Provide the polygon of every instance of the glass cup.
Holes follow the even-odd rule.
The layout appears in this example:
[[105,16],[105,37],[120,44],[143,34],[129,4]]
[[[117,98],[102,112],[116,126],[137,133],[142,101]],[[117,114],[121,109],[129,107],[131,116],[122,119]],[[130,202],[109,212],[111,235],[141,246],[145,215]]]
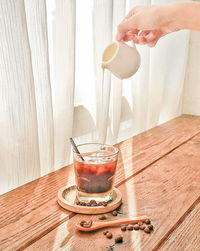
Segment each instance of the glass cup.
[[77,146],[78,150],[79,150],[80,154],[73,151],[74,157],[74,166],[75,174],[77,189],[77,197],[79,201],[83,201],[87,202],[93,199],[97,202],[107,202],[112,200],[113,185],[116,168],[118,156],[119,151],[117,147],[112,146],[103,144],[95,143],[88,143],[86,144],[82,144]]

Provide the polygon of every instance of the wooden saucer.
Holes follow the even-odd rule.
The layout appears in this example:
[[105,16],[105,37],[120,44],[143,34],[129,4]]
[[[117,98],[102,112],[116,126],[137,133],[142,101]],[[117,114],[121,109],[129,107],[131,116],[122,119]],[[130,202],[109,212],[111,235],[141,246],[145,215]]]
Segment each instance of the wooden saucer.
[[93,207],[81,206],[75,204],[76,198],[76,185],[70,185],[66,187],[62,187],[61,190],[60,188],[57,194],[57,200],[60,206],[68,210],[76,213],[85,214],[99,214],[108,212],[112,211],[120,206],[122,202],[122,195],[120,191],[116,188],[113,188],[113,199],[112,201],[108,203],[106,207],[102,206]]

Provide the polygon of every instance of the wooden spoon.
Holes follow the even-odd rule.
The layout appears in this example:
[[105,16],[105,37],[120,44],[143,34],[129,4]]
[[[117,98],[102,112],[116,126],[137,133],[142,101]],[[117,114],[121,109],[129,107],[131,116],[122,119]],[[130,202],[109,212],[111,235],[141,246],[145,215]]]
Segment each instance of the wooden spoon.
[[112,226],[124,224],[134,223],[143,222],[148,219],[150,219],[146,216],[142,216],[138,217],[126,218],[112,221],[100,222],[93,222],[91,226],[92,227],[85,228],[87,227],[83,227],[79,224],[76,224],[76,228],[79,230],[84,231],[94,231],[94,230],[110,226]]

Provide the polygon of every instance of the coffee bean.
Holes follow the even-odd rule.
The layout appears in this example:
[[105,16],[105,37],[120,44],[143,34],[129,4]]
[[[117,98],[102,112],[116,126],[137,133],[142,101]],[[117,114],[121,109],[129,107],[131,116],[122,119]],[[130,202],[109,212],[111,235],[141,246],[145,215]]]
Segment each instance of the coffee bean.
[[104,215],[101,215],[99,218],[99,220],[104,220],[108,218]]
[[92,207],[96,207],[98,205],[96,201],[95,200],[91,200],[90,203]]
[[146,224],[150,224],[152,222],[148,219],[146,220],[145,221]]
[[151,230],[153,230],[153,225],[148,225],[148,228]]
[[91,205],[89,201],[88,203],[87,201],[86,206],[90,207]]
[[84,220],[80,222],[81,227],[82,226],[87,222]]
[[98,202],[98,206],[102,206],[104,204],[102,202]]
[[103,206],[106,207],[108,203],[106,202],[102,202]]
[[107,238],[110,239],[113,237],[112,233],[108,232],[106,235]]
[[152,231],[147,227],[145,227],[144,232],[146,233],[150,233]]
[[137,224],[133,225],[134,230],[139,230],[139,226],[140,225]]
[[82,206],[86,206],[86,202],[80,202],[81,207]]
[[131,231],[134,229],[132,225],[128,225],[127,228],[130,232]]
[[122,226],[121,229],[121,231],[126,231],[127,230],[126,226]]
[[107,247],[107,251],[114,251],[114,245]]
[[146,229],[145,228],[145,225],[141,225],[138,227],[142,230]]
[[106,235],[109,231],[107,230],[102,232],[104,233],[102,234]]
[[97,204],[96,200],[90,200],[90,203],[93,204]]
[[113,211],[112,214],[113,216],[117,216],[118,215],[117,211]]
[[80,201],[76,201],[76,205],[80,205]]
[[115,241],[115,243],[122,243],[123,241],[123,237],[121,235],[117,235],[119,236],[116,236]]
[[96,207],[98,205],[93,203],[92,202],[91,207]]

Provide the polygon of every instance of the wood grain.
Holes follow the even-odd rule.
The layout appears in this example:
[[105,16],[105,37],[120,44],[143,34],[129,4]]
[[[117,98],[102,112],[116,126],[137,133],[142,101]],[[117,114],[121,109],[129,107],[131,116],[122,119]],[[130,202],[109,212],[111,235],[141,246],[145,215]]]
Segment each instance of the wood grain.
[[[122,233],[118,227],[112,228],[105,228],[113,233],[114,236],[119,233],[124,234],[124,243],[116,245],[114,250],[119,251],[123,250],[130,251],[143,251],[156,250],[157,244],[166,239],[171,230],[175,229],[174,226],[178,226],[192,209],[199,197],[200,185],[200,158],[199,154],[200,146],[200,133],[190,141],[184,144],[153,164],[148,168],[123,184],[119,188],[123,195],[123,205],[121,210],[124,214],[115,217],[108,213],[108,219],[118,219],[132,215],[132,216],[147,215],[151,219],[154,226],[154,230],[149,236],[141,231],[126,232]],[[81,221],[90,219],[97,220],[97,216],[75,215],[75,216],[52,231],[26,249],[27,251],[40,250],[61,250],[80,251],[85,250],[90,251],[97,250],[106,250],[107,246],[113,244],[113,240],[106,239],[102,230],[95,231],[91,233],[84,233],[80,232],[75,229],[75,224]],[[182,231],[187,235],[188,228],[184,229],[184,224]],[[198,251],[198,242],[193,242],[195,247]],[[179,242],[174,242],[173,247],[179,246]],[[184,246],[185,239],[182,239],[182,246]],[[177,250],[175,249],[167,249],[170,250]]]
[[194,209],[188,216],[175,231],[171,234],[166,242],[161,246],[159,250],[164,251],[174,250],[179,251],[189,250],[190,251],[195,251],[200,250],[200,229],[199,225],[200,221],[200,204],[198,203],[196,207]]
[[[0,247],[13,249],[17,249],[21,247],[26,247],[68,219],[74,215],[72,213],[59,207],[56,201],[56,194],[59,188],[67,184],[74,183],[74,175],[72,166],[68,166],[41,178],[3,195],[0,198]],[[150,164],[154,162],[194,136],[200,131],[200,118],[193,116],[183,116],[178,118],[123,142],[117,145],[121,151],[121,156],[119,159],[118,168],[115,181],[116,186],[122,184],[133,176],[150,166]]]

